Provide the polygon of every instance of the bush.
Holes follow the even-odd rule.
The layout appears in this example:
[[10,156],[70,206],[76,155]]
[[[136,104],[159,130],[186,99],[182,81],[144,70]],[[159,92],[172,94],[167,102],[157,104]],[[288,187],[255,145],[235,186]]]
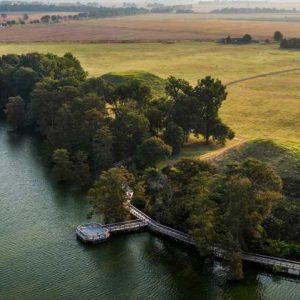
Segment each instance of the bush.
[[152,138],[147,139],[139,146],[137,150],[136,157],[137,165],[142,168],[150,166],[155,166],[156,163],[161,160],[165,159],[171,155],[172,149],[171,147],[167,145],[159,138],[155,137],[150,137]]
[[169,123],[166,128],[166,129],[163,134],[163,139],[165,143],[171,146],[173,150],[173,154],[178,154],[181,150],[185,140],[185,136],[182,127],[179,126],[173,123]]

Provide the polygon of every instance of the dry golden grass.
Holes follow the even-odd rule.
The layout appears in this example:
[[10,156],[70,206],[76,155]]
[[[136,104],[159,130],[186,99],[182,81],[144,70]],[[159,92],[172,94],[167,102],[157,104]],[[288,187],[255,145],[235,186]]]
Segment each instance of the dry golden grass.
[[[294,37],[299,36],[300,30],[300,22],[293,21],[289,22],[280,21],[242,20],[223,19],[228,16],[221,15],[185,14],[147,14],[143,15],[110,18],[70,21],[59,24],[39,24],[19,26],[14,26],[0,31],[0,40],[12,42],[60,41],[103,42],[146,41],[166,41],[189,40],[213,40],[230,35],[233,36],[241,36],[248,32],[256,39],[262,40],[271,38],[276,30],[282,31],[286,37]],[[295,16],[300,20],[300,15]]]
[[[173,43],[175,44],[153,43],[125,44],[90,44],[62,43],[58,44],[40,43],[18,44],[0,44],[0,54],[8,53],[51,52],[61,55],[66,52],[72,52],[80,61],[85,69],[92,75],[100,75],[110,72],[124,72],[133,70],[150,72],[165,78],[171,75],[184,78],[194,84],[196,80],[208,75],[219,78],[225,83],[242,78],[284,69],[300,67],[300,57],[298,51],[284,51],[279,49],[277,45],[226,46],[213,43],[185,42]],[[269,138],[287,141],[300,141],[300,73],[296,72],[261,78],[228,87],[228,97],[221,110],[221,118],[235,130],[238,137],[243,139],[262,138]]]
[[90,25],[97,26],[110,26],[118,28],[123,28],[148,31],[155,30],[164,31],[172,33],[176,33],[197,34],[199,39],[217,39],[228,35],[235,36],[241,36],[247,33],[251,34],[255,39],[261,39],[272,38],[275,31],[278,30],[282,31],[286,37],[292,37],[299,36],[300,32],[300,22],[281,22],[238,20],[222,19],[230,16],[219,15],[181,14],[177,15],[171,14],[148,14],[150,15],[124,17],[104,19],[87,20],[82,22],[83,26]]

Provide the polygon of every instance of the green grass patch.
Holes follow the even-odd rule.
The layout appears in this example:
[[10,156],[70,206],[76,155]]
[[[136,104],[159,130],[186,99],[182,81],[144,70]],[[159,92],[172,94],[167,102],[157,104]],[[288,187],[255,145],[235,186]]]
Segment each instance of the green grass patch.
[[165,87],[166,83],[165,80],[160,77],[149,72],[141,71],[129,71],[127,72],[112,72],[105,74],[101,76],[104,80],[112,84],[116,85],[127,84],[134,80],[137,80],[149,87],[150,87],[152,95],[155,97],[159,97],[164,95],[165,93]]

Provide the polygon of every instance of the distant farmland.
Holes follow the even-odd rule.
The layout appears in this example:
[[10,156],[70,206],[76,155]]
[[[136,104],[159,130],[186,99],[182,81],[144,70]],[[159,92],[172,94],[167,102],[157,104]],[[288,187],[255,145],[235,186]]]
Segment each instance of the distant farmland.
[[282,18],[272,21],[250,20],[238,20],[224,19],[220,16],[200,14],[179,15],[173,14],[150,14],[136,16],[70,21],[59,24],[48,24],[20,25],[11,27],[4,30],[0,30],[0,40],[6,42],[36,42],[47,41],[58,42],[63,41],[72,42],[122,42],[133,41],[137,42],[148,41],[166,41],[189,40],[214,40],[228,35],[235,36],[241,36],[247,33],[251,34],[255,39],[263,40],[272,38],[274,32],[278,30],[282,31],[286,37],[295,37],[300,35],[300,22],[293,21],[287,22]]

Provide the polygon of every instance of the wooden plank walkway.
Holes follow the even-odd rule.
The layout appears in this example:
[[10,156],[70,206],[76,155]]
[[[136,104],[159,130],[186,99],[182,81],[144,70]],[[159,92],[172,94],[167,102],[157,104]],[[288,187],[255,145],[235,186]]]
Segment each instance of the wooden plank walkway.
[[148,228],[151,230],[159,233],[181,242],[195,246],[196,244],[194,240],[188,235],[179,231],[163,225],[155,221],[144,213],[131,204],[128,204],[128,209],[131,214],[148,225]]
[[133,231],[145,228],[149,225],[147,223],[139,219],[138,220],[134,220],[116,223],[106,224],[107,225],[102,225],[103,228],[107,228],[108,229],[110,233],[124,232],[129,231]]
[[[184,233],[158,223],[141,211],[131,204],[129,202],[126,206],[130,213],[138,219],[148,226],[149,229],[153,231],[169,237],[177,241],[179,241],[189,245],[196,246],[195,240],[188,235]],[[241,255],[243,260],[261,264],[269,266],[275,266],[285,270],[287,272],[294,275],[300,275],[300,262],[296,261],[289,260],[252,253],[246,252],[242,252]],[[215,252],[220,252],[219,250]]]

